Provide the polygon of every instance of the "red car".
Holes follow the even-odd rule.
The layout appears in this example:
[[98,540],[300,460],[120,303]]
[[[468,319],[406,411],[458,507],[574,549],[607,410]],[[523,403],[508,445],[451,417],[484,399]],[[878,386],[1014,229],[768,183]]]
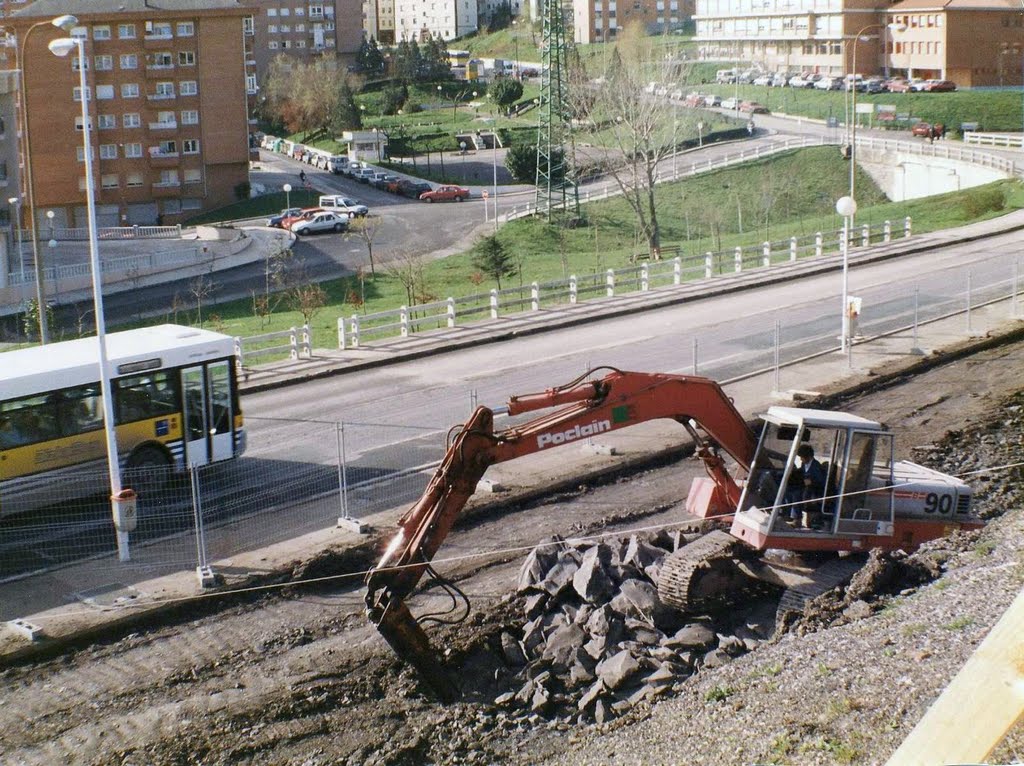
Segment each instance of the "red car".
[[470,197],[470,191],[465,188],[453,185],[442,185],[435,189],[421,194],[419,198],[422,201],[432,202],[439,201],[452,201],[459,202]]
[[924,91],[929,92],[950,92],[954,91],[958,88],[954,82],[947,80],[929,80],[925,82]]
[[770,112],[765,106],[755,101],[742,101],[739,106],[739,111],[752,114],[766,114]]
[[310,218],[315,214],[324,211],[324,208],[320,207],[304,208],[296,215],[285,217],[281,222],[281,228],[288,230],[290,230],[292,225],[293,224],[301,220],[306,220]]

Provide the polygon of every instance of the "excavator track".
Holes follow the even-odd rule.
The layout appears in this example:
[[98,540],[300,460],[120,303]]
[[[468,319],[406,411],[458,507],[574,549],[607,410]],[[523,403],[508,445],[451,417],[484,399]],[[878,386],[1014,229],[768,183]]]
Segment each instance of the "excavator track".
[[848,582],[864,564],[863,556],[848,556],[829,560],[811,572],[809,582],[787,588],[783,594],[776,612],[776,631],[782,630],[791,619],[792,614],[803,614],[806,605],[815,598],[840,585]]
[[700,613],[716,610],[734,604],[757,583],[736,567],[737,559],[745,557],[748,549],[729,533],[722,530],[715,530],[688,544],[665,558],[658,579],[658,596],[663,603],[689,613]]

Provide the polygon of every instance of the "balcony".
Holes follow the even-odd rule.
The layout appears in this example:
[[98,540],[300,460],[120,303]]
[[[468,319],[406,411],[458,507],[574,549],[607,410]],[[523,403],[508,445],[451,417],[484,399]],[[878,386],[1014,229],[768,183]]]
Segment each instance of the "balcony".
[[149,163],[152,168],[170,168],[177,167],[181,160],[179,152],[161,152],[157,147],[151,147],[149,151]]
[[151,193],[154,198],[163,198],[176,197],[180,196],[181,188],[181,184],[179,180],[172,182],[159,182],[151,185]]
[[144,43],[144,48],[148,49],[159,48],[166,48],[167,44],[173,41],[173,33],[163,33],[155,32],[146,34],[143,39]]
[[145,65],[146,77],[149,79],[166,79],[170,76],[173,76],[175,66],[172,62],[171,64],[167,64]]
[[149,122],[148,126],[151,131],[170,131],[177,130],[179,124],[175,121],[159,121],[155,122]]

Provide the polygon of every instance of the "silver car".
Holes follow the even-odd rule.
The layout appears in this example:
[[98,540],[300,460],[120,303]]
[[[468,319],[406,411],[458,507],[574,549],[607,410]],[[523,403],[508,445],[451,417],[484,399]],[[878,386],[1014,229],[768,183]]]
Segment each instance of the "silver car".
[[308,218],[294,223],[291,227],[292,232],[301,236],[321,232],[342,232],[348,228],[348,219],[329,211],[324,211],[315,214]]

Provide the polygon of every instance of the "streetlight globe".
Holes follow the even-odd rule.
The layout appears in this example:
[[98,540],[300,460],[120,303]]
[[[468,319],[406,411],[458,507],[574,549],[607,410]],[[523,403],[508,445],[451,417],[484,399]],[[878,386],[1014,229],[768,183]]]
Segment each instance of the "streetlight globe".
[[49,210],[47,211],[46,212],[46,217],[52,222],[55,216],[55,212],[53,210]]
[[48,43],[49,50],[55,55],[59,57],[65,57],[76,47],[77,43],[73,38],[57,38]]
[[838,214],[845,217],[851,217],[855,215],[857,211],[857,203],[851,196],[842,196],[836,203],[835,208]]
[[51,238],[48,242],[48,247],[52,249],[57,247],[58,243],[56,239]]
[[12,205],[14,205],[18,203],[19,199],[18,197],[12,197],[8,198],[8,203]]
[[292,185],[287,183],[283,185],[283,189],[286,193],[290,193],[292,190]]
[[69,14],[64,14],[53,19],[50,23],[54,26],[68,32],[78,24],[78,20],[76,16]]

